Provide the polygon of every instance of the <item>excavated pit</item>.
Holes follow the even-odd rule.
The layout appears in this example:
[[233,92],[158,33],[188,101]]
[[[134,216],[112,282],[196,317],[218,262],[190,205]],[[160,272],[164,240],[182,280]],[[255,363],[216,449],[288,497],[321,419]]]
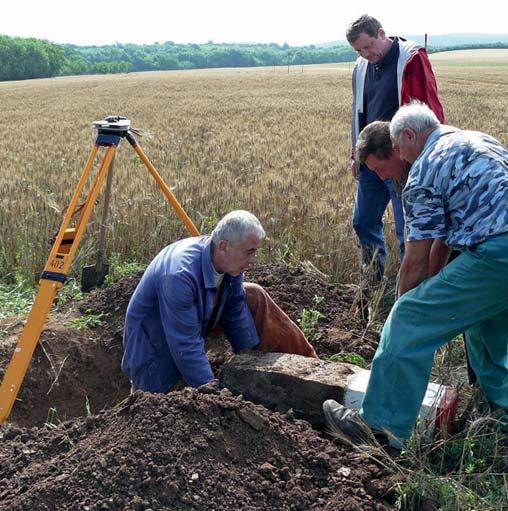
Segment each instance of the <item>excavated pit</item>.
[[[91,411],[97,412],[106,406],[113,406],[130,393],[130,383],[120,369],[124,317],[128,302],[141,276],[139,274],[127,277],[107,288],[93,290],[80,302],[73,304],[74,312],[52,314],[42,334],[9,421],[19,426],[35,426],[44,424],[50,414],[62,420],[85,415]],[[248,273],[246,279],[264,286],[282,309],[296,322],[301,318],[303,309],[316,308],[315,297],[324,297],[317,307],[324,316],[318,323],[317,330],[318,339],[313,342],[319,357],[341,353],[355,353],[361,355],[368,361],[372,360],[379,338],[378,333],[368,329],[365,321],[358,318],[352,313],[353,292],[331,284],[317,272],[309,272],[300,267],[289,267],[285,265],[262,265]],[[233,354],[225,337],[219,336],[208,339],[207,352],[217,377],[222,366]],[[14,349],[23,324],[19,319],[7,338],[0,342],[0,371],[2,375]],[[101,325],[80,329],[71,327],[72,319],[81,315],[100,318]]]

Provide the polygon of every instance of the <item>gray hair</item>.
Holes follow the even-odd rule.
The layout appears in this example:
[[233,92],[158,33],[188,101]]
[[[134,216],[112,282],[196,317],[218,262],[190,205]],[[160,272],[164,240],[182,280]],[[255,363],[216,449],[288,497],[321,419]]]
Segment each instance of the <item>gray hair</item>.
[[433,130],[440,126],[440,122],[432,110],[425,104],[419,101],[415,100],[410,103],[399,108],[390,123],[390,135],[393,141],[398,141],[404,129],[408,128],[412,130],[418,135],[429,130]]
[[259,220],[250,212],[243,210],[235,210],[225,215],[218,223],[210,235],[213,243],[218,244],[220,240],[226,240],[234,242],[245,240],[249,234],[255,234],[261,241],[265,236],[265,232]]

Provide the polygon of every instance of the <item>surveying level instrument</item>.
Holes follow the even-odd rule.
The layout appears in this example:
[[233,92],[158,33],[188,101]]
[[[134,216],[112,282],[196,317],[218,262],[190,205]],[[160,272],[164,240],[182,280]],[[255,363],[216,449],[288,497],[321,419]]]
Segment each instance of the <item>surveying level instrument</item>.
[[[66,212],[40,279],[38,291],[26,323],[5,373],[0,389],[0,424],[4,422],[10,414],[55,297],[58,290],[64,285],[94,206],[110,170],[118,146],[122,138],[126,138],[146,167],[192,236],[200,235],[195,226],[137,142],[130,127],[130,120],[121,116],[110,116],[94,122],[92,126],[99,132]],[[84,203],[77,204],[89,178],[101,146],[104,150],[103,156]]]

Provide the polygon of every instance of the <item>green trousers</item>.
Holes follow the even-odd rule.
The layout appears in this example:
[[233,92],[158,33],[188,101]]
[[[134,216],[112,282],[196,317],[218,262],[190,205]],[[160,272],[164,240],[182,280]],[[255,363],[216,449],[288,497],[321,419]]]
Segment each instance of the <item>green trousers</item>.
[[465,251],[435,276],[426,280],[414,289],[404,294],[395,304],[384,326],[379,346],[372,364],[370,379],[360,412],[365,421],[372,427],[387,430],[402,440],[406,440],[410,435],[417,418],[428,384],[436,350],[459,334],[465,331],[471,365],[488,401],[495,406],[508,409],[508,233],[489,238],[474,249]]

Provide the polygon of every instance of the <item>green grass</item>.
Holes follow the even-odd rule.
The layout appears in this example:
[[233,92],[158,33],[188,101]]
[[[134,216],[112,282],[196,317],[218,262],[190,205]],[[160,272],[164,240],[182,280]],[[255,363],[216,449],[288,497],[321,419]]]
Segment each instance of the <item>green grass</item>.
[[104,320],[110,315],[106,313],[93,314],[91,309],[87,309],[84,314],[78,317],[68,321],[68,325],[73,328],[80,330],[87,328],[92,328],[103,325]]
[[360,354],[352,352],[354,353],[340,353],[332,355],[327,359],[335,362],[344,362],[348,363],[353,364],[362,368],[367,368],[369,364],[367,362],[364,357]]
[[140,263],[132,261],[126,261],[122,260],[119,254],[114,254],[109,258],[110,270],[109,275],[106,275],[104,283],[104,287],[107,287],[116,282],[126,277],[140,272],[144,270],[147,266]]
[[0,319],[11,317],[26,313],[32,305],[36,289],[35,285],[29,282],[28,280],[21,277],[15,277],[11,279],[6,278],[2,281],[0,281]]
[[443,440],[430,440],[414,435],[398,462],[406,471],[405,480],[397,484],[398,504],[400,510],[423,511],[431,510],[448,511],[477,511],[488,510],[507,511],[508,504],[508,431],[503,428],[501,423],[491,415],[484,415],[477,411],[468,418],[466,427],[450,438]]
[[55,304],[59,307],[61,307],[83,298],[83,293],[81,290],[80,283],[76,278],[71,278],[66,281],[64,285],[58,292],[55,299]]
[[[22,316],[27,316],[33,304],[38,288],[36,284],[23,276],[8,274],[0,282],[0,320]],[[68,306],[72,306],[75,302],[83,299],[84,295],[81,289],[79,280],[71,276],[56,295],[53,307],[53,312],[65,312]],[[116,253],[110,260],[110,273],[105,278],[104,288],[128,276],[141,272],[146,266],[135,262],[121,260]],[[93,314],[89,311],[83,315],[67,322],[68,326],[78,329],[100,326],[107,317],[103,314]],[[0,340],[6,337],[10,328],[0,325]]]

